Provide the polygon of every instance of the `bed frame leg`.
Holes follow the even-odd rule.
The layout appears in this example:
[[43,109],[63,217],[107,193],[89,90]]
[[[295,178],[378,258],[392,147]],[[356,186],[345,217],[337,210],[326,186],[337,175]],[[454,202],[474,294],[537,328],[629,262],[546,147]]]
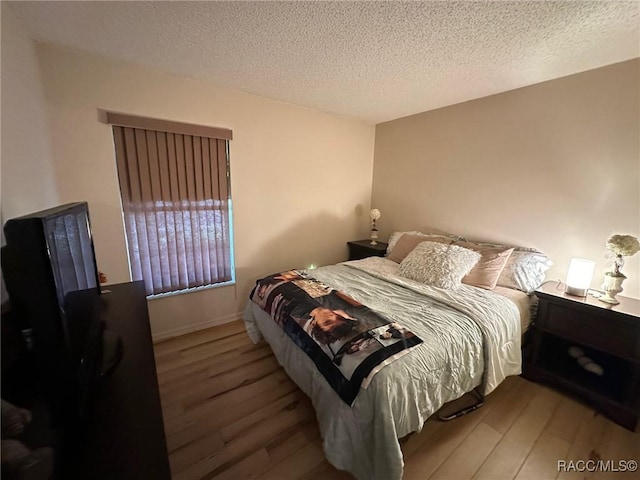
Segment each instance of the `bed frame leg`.
[[438,414],[438,418],[443,421],[449,421],[458,418],[479,408],[484,405],[484,395],[475,388],[470,392],[475,398],[477,402],[469,406],[461,409],[446,416]]

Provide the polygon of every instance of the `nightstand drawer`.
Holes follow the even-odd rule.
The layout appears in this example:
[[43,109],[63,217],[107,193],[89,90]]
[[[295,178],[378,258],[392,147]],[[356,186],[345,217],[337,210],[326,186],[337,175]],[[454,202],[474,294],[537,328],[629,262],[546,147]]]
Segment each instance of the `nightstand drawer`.
[[588,314],[583,312],[550,302],[540,319],[540,327],[547,331],[555,333],[600,350],[629,358],[634,358],[638,356],[638,328],[625,322],[615,320],[609,317]]
[[387,247],[387,243],[379,242],[375,245],[371,245],[370,240],[361,240],[357,241],[351,241],[347,243],[349,250],[349,260],[357,260],[373,256],[378,256],[382,257],[385,255]]

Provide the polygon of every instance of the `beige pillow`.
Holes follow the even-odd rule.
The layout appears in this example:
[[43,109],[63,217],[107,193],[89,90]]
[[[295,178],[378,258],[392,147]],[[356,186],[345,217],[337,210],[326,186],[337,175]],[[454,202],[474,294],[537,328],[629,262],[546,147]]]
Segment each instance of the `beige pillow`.
[[445,289],[451,289],[459,286],[463,277],[469,272],[482,256],[478,252],[455,245],[450,245],[428,241],[423,241],[414,248],[404,259],[400,264],[399,271],[402,276],[429,285]]
[[456,245],[473,250],[481,254],[481,258],[469,273],[462,279],[462,283],[490,290],[494,289],[503,270],[515,248],[496,246],[488,246],[480,245],[468,242],[458,242],[454,245]]
[[425,241],[440,243],[450,244],[454,243],[454,239],[445,237],[435,236],[416,235],[408,234],[403,234],[397,241],[393,249],[387,258],[396,262],[399,263],[419,244]]
[[406,234],[425,237],[425,240],[429,240],[429,237],[438,237],[451,238],[452,241],[458,240],[465,241],[466,239],[460,236],[455,235],[444,232],[440,230],[428,227],[430,228],[423,229],[423,231],[396,231],[392,233],[388,241],[387,252],[388,256],[393,250],[397,242],[402,236]]

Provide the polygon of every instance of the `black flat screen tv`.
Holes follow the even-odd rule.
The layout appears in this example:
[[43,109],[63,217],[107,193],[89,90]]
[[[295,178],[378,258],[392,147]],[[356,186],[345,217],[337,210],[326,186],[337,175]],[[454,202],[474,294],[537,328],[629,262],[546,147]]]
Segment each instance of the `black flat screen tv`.
[[[66,204],[7,221],[4,227],[6,244],[2,249],[2,271],[11,306],[11,311],[23,334],[27,350],[32,357],[37,383],[50,406],[53,421],[59,423],[68,421],[69,415],[75,415],[86,397],[85,390],[102,356],[101,345],[102,329],[99,312],[100,284],[91,230],[88,206],[86,202]],[[74,296],[74,292],[83,292],[81,306],[68,304],[68,300]]]

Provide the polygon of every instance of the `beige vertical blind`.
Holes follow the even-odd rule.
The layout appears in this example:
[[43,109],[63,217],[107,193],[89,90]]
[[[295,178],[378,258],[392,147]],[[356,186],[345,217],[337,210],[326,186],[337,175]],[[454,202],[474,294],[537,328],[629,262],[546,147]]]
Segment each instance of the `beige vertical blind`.
[[[113,130],[119,179],[132,275],[134,280],[144,279],[148,295],[171,292],[230,281],[232,276],[230,217],[230,198],[228,168],[228,140],[232,132],[221,129],[211,129],[216,132],[228,132],[228,138],[215,138],[136,127],[149,125],[131,121],[136,126],[114,125]],[[109,123],[128,123],[121,118]],[[129,117],[136,121],[141,117]]]

